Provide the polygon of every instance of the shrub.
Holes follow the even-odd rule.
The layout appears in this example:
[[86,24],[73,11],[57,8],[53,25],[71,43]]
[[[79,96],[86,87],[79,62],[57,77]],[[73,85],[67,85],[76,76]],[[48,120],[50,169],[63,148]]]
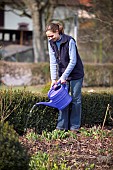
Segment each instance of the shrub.
[[0,90],[0,94],[1,98],[0,107],[2,111],[1,112],[0,117],[3,116],[7,109],[9,115],[6,119],[6,121],[7,121],[14,126],[15,131],[21,135],[23,134],[27,125],[27,128],[31,128],[35,127],[39,133],[43,130],[41,129],[46,129],[50,130],[55,128],[56,120],[54,123],[55,118],[57,117],[56,110],[52,108],[41,106],[35,108],[32,113],[30,118],[29,119],[31,109],[34,104],[40,101],[48,101],[47,96],[34,94],[30,92],[26,91],[19,91],[21,90],[15,91],[10,91],[12,90],[5,91]]
[[8,122],[4,123],[2,123],[4,122],[0,123],[0,170],[16,170],[14,169],[19,170],[28,170],[28,166],[29,160],[27,154],[27,153],[23,148],[19,142],[18,137],[18,136],[14,130],[13,127],[8,124]]
[[[32,113],[30,113],[30,111],[34,104],[35,104],[41,101],[46,102],[48,101],[48,97],[42,94],[40,95],[36,94],[26,91],[12,91],[12,93],[8,91],[2,92],[4,91],[0,91],[0,95],[2,94],[3,99],[1,103],[0,104],[3,109],[4,101],[8,101],[6,102],[9,107],[8,108],[8,113],[12,112],[6,120],[10,122],[9,123],[14,125],[14,129],[20,134],[24,133],[25,128],[35,128],[35,130],[39,133],[40,133],[44,130],[51,131],[55,129],[57,121],[57,117],[58,111],[57,109],[52,108],[42,105],[38,106],[33,109]],[[99,92],[101,93],[82,93],[82,125],[89,125],[102,124],[103,122],[106,110],[108,103],[113,109],[113,95],[112,91],[111,93]],[[107,117],[106,123],[112,123],[110,119]],[[15,109],[14,110],[15,105],[19,106]],[[112,118],[113,116],[113,111],[111,114]]]
[[[110,105],[113,109],[113,93],[109,93],[101,92],[99,93],[83,93],[82,96],[83,96],[82,99],[82,124],[92,125],[92,126],[96,124],[99,125],[101,125],[103,122],[105,116],[107,105],[110,104]],[[106,121],[107,122],[105,123],[110,125],[111,121],[109,118],[109,114]],[[112,115],[113,117],[113,113],[112,111]]]

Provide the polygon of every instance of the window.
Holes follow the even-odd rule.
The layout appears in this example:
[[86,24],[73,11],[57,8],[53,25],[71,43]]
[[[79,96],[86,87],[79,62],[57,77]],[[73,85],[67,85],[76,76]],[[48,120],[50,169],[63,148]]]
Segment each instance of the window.
[[10,37],[8,33],[5,33],[4,35],[4,39],[5,41],[9,41],[10,39]]

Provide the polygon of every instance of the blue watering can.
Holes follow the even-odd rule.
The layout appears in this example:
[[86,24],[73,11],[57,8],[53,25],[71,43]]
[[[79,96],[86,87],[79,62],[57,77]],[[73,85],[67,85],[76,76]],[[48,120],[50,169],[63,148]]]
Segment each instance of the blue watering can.
[[48,98],[51,100],[48,102],[40,102],[35,104],[35,106],[38,105],[44,105],[49,106],[55,108],[59,109],[57,110],[61,110],[63,109],[67,106],[69,105],[69,104],[72,100],[71,96],[69,95],[67,85],[65,84],[57,83],[57,84],[56,88],[54,85],[48,92]]

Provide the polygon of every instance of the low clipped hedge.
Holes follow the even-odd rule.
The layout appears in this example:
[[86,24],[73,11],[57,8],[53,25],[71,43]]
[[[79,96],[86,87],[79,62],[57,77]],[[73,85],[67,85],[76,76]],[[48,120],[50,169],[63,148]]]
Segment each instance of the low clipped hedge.
[[[111,93],[101,92],[99,93],[83,93],[82,102],[82,124],[89,125],[101,124],[103,123],[108,105],[109,103],[111,110],[109,112],[112,117],[113,117],[113,92]],[[112,125],[113,124],[112,120],[111,120],[109,115],[108,115],[106,120],[106,124],[108,125]]]
[[[25,75],[29,72],[31,72],[31,79],[28,85],[35,85],[44,84],[50,81],[50,75],[49,62],[30,63],[23,63],[15,62],[17,63],[1,61],[0,64],[0,82],[2,83],[3,82],[2,78],[8,73],[10,76],[15,78],[18,74],[21,80],[21,75]],[[84,86],[90,87],[95,86],[95,87],[104,86],[113,86],[113,63],[84,63],[84,70],[85,74],[84,79]]]
[[[11,124],[13,124],[15,130],[20,134],[24,133],[27,127],[28,128],[35,128],[39,134],[42,130],[46,130],[51,131],[56,128],[58,110],[56,109],[41,105],[39,107],[35,107],[31,114],[30,111],[32,107],[32,106],[38,102],[43,101],[48,101],[48,99],[47,95],[37,94],[32,93],[28,91],[14,91],[8,90],[10,91],[4,91],[0,90],[1,101],[0,105],[1,111],[1,118],[2,120],[4,116],[5,121],[7,120]],[[113,93],[107,93],[101,92],[103,93],[82,93],[82,126],[84,125],[88,125],[90,126],[96,124],[102,124],[105,116],[107,106],[109,103],[112,108],[113,106]],[[108,124],[112,124],[112,123],[111,119],[107,118],[106,123]],[[111,116],[113,117],[113,112],[111,112]]]
[[[53,121],[55,117],[53,119],[53,115],[57,114],[56,113],[55,109],[51,108],[43,107],[45,106],[36,107],[33,111],[31,117],[30,115],[30,111],[33,105],[38,102],[41,101],[47,101],[48,99],[46,95],[35,94],[28,91],[22,91],[20,90],[16,91],[8,90],[10,91],[3,90],[5,91],[0,90],[1,102],[0,101],[1,114],[0,112],[1,119],[3,116],[5,121],[9,121],[10,124],[13,124],[15,130],[21,135],[26,130],[26,126],[28,128],[33,128],[35,127],[39,132],[43,129],[47,128],[49,130],[53,129],[55,127],[55,123]],[[30,117],[28,121],[28,119],[29,115]],[[56,116],[57,118],[57,115]]]
[[101,86],[105,86],[108,87],[113,86],[113,64],[111,63],[104,64],[98,63],[92,64],[94,63],[84,63],[84,69],[85,73],[84,80],[84,86],[97,87]]

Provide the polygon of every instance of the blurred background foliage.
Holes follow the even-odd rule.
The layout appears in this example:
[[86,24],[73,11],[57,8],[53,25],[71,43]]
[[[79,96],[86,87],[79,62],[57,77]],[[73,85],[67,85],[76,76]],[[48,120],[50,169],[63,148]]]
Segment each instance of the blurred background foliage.
[[[32,19],[33,25],[33,35],[32,40],[33,49],[34,53],[31,54],[31,58],[33,54],[35,57],[32,58],[32,60],[27,58],[26,61],[30,62],[34,60],[34,62],[44,62],[49,60],[48,53],[47,44],[47,40],[45,34],[45,27],[48,22],[52,21],[59,22],[63,24],[65,33],[75,36],[74,33],[74,24],[77,24],[77,43],[81,57],[84,62],[105,63],[113,62],[113,56],[112,58],[113,48],[113,34],[112,36],[113,28],[113,1],[111,0],[75,0],[68,2],[67,0],[65,1],[41,0],[43,1],[33,0],[31,4],[31,0],[21,0],[18,2],[15,0],[0,0],[0,9],[4,11],[4,5],[9,5],[14,13],[17,9],[21,11],[18,15],[22,17],[25,16]],[[61,11],[65,11],[62,14]],[[74,20],[76,15],[76,21]],[[25,58],[24,61],[25,63]]]

